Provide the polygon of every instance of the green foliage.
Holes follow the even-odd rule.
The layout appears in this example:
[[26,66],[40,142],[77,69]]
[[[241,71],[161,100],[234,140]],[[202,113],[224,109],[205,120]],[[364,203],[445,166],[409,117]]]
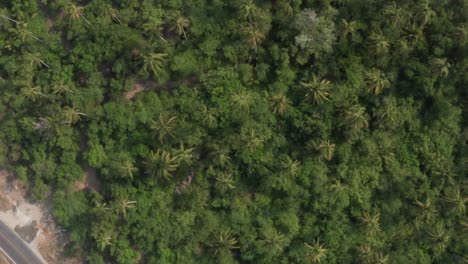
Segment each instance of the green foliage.
[[[0,15],[0,162],[24,182],[34,200],[53,201],[54,214],[71,239],[68,254],[83,254],[92,263],[462,263],[467,254],[467,125],[468,37],[466,6],[459,1],[410,0],[406,1],[291,1],[287,0],[139,1],[15,1],[4,1]],[[75,187],[83,179],[87,187],[81,191]]]

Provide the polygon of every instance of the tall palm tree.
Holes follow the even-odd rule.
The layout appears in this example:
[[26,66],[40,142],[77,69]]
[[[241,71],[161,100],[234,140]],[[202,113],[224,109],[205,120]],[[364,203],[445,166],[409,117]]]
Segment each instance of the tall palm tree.
[[450,234],[444,229],[442,225],[438,224],[427,229],[426,231],[432,243],[432,245],[435,251],[439,254],[445,251],[445,250],[448,245],[450,238]]
[[367,73],[366,74],[366,81],[370,92],[376,95],[380,94],[382,91],[390,86],[390,82],[382,71],[378,70],[380,69],[373,68]]
[[233,233],[231,230],[227,229],[220,232],[216,235],[214,235],[214,243],[210,246],[215,249],[214,254],[216,255],[220,252],[230,252],[231,250],[239,248],[237,244],[238,244],[238,242]]
[[142,70],[143,72],[152,74],[155,77],[159,76],[160,72],[162,71],[162,67],[166,60],[167,54],[163,53],[149,53],[151,54],[143,55],[143,66]]
[[72,107],[68,107],[68,106],[63,109],[63,114],[67,123],[69,124],[73,124],[81,120],[81,116],[85,116],[87,115],[83,113],[76,110],[74,106]]
[[291,5],[291,0],[280,0],[276,3],[278,4],[278,8],[285,16],[289,16],[293,15],[294,11]]
[[370,43],[370,49],[373,54],[377,56],[383,55],[388,53],[390,47],[390,43],[387,40],[380,29],[371,33],[369,37]]
[[431,220],[436,213],[437,213],[437,209],[435,207],[432,203],[431,199],[428,196],[424,202],[417,200],[415,201],[415,205],[419,207],[421,211],[421,215],[417,217],[423,220]]
[[249,112],[251,103],[253,102],[252,97],[250,93],[242,91],[240,91],[232,96],[232,100],[235,106],[246,112]]
[[179,36],[182,35],[183,35],[186,40],[187,38],[185,29],[189,27],[190,25],[190,20],[184,17],[179,13],[177,13],[177,14],[173,16],[171,26],[170,24],[170,28],[171,30],[176,32]]
[[355,134],[361,130],[368,127],[368,124],[365,107],[358,104],[353,104],[355,105],[348,106],[341,109],[339,119],[339,125],[348,129],[350,134]]
[[107,5],[104,9],[104,15],[113,20],[119,23],[119,24],[123,24],[118,15],[118,11],[110,6],[112,5]]
[[232,174],[228,173],[219,173],[216,177],[216,181],[218,186],[222,188],[220,189],[228,189],[228,190],[236,188],[235,187],[235,185],[234,180]]
[[391,3],[385,6],[383,10],[383,14],[387,16],[390,21],[390,26],[395,27],[404,24],[406,19],[406,15],[404,14],[404,10],[395,3],[397,2],[392,1]]
[[319,144],[318,149],[320,153],[320,156],[324,158],[329,161],[332,159],[334,152],[335,148],[335,144],[330,143],[330,141],[328,140],[324,140],[326,141],[323,141]]
[[341,39],[346,39],[349,37],[347,36],[352,36],[357,32],[358,26],[357,22],[355,21],[348,21],[344,19],[342,19],[339,25],[338,30],[339,35]]
[[50,66],[43,61],[40,57],[40,53],[38,52],[34,52],[36,53],[26,53],[25,56],[25,60],[29,62],[32,67],[34,68],[38,67],[42,65],[48,68],[50,68]]
[[16,27],[13,29],[9,29],[9,31],[13,33],[23,42],[29,41],[30,39],[34,39],[38,41],[43,42],[43,41],[36,37],[32,32],[28,30],[28,26],[27,23],[22,22],[18,22],[17,24],[16,22]]
[[462,192],[461,192],[459,187],[457,186],[458,187],[453,187],[446,191],[445,197],[444,197],[447,202],[452,205],[455,211],[463,215],[466,211],[466,207],[465,205],[468,201],[468,197],[464,197]]
[[256,5],[253,0],[245,0],[241,3],[240,10],[241,14],[244,18],[248,18],[250,23],[254,22],[253,21],[253,17],[257,15],[258,14],[260,10]]
[[449,71],[450,63],[447,62],[447,58],[433,58],[430,63],[431,63],[431,71],[433,75],[443,77],[447,77],[449,73]]
[[133,208],[135,207],[136,201],[133,201],[129,200],[128,196],[125,196],[127,197],[119,198],[116,202],[114,206],[116,214],[118,215],[122,214],[125,218],[126,217],[127,211],[128,209]]
[[250,45],[250,47],[254,49],[256,54],[257,52],[257,48],[259,43],[265,39],[265,35],[252,23],[248,23],[241,28],[241,32],[245,37],[246,42]]
[[305,243],[304,244],[307,250],[307,256],[312,262],[316,263],[320,263],[326,258],[326,254],[327,250],[324,246],[324,245],[320,243],[319,239],[315,240],[311,244]]
[[229,164],[230,160],[229,150],[225,148],[219,147],[219,146],[215,144],[211,146],[211,150],[209,154],[209,156],[214,163],[223,166]]
[[180,143],[179,148],[175,150],[174,151],[174,156],[177,161],[179,164],[184,163],[187,165],[191,165],[192,164],[193,156],[193,148],[185,148],[183,143]]
[[415,18],[421,23],[421,27],[423,27],[431,22],[432,18],[436,16],[436,14],[431,8],[429,5],[429,1],[427,0],[423,0],[417,7],[415,10],[416,10]]
[[468,44],[468,24],[464,23],[466,24],[462,24],[456,28],[454,36],[457,40],[460,46],[466,46],[464,45]]
[[300,166],[301,162],[297,160],[292,160],[288,155],[284,161],[281,161],[281,166],[286,170],[288,174],[294,177],[298,174],[300,170]]
[[108,231],[102,231],[97,234],[93,235],[98,247],[101,251],[104,251],[108,246],[112,245],[112,236],[110,232]]
[[257,134],[254,129],[249,129],[246,135],[244,140],[246,148],[251,152],[255,151],[255,150],[263,144],[263,141]]
[[41,88],[38,86],[31,86],[29,85],[21,89],[21,94],[31,101],[35,101],[40,97],[46,97],[46,95],[41,92]]
[[87,23],[90,24],[90,22],[85,18],[83,14],[84,12],[84,7],[78,6],[73,3],[70,3],[67,9],[67,12],[70,18],[70,22],[72,20],[77,20],[81,18]]
[[368,236],[372,236],[374,235],[381,230],[380,227],[379,218],[380,220],[380,214],[372,215],[368,214],[370,213],[365,212],[361,218],[361,220],[365,226],[366,227],[366,231]]
[[283,251],[285,244],[285,239],[284,235],[280,233],[280,232],[273,228],[268,228],[262,232],[262,236],[263,238],[261,239],[268,247],[278,251],[281,252]]
[[325,101],[329,101],[330,92],[331,88],[331,83],[330,81],[325,79],[319,80],[319,78],[315,75],[313,75],[310,81],[306,82],[300,82],[301,85],[306,89],[307,89],[305,97],[305,100],[313,103],[314,104],[320,104],[324,102]]
[[328,189],[336,193],[341,193],[349,189],[348,185],[343,183],[338,179],[334,179],[333,183],[331,183]]
[[285,113],[289,106],[289,101],[286,96],[283,93],[279,93],[270,97],[271,104],[274,113],[277,113],[281,115]]
[[172,173],[178,168],[178,164],[176,158],[172,156],[170,152],[164,151],[159,150],[151,153],[149,157],[145,163],[147,168],[146,173],[148,173],[150,176],[160,178],[158,179],[168,180],[172,177]]
[[363,244],[365,245],[360,245],[357,249],[359,256],[360,260],[365,264],[373,264],[373,256],[375,255],[375,251],[367,244]]
[[133,179],[134,173],[138,170],[130,160],[126,160],[121,168],[124,173],[125,176],[131,179]]
[[54,84],[52,89],[54,94],[58,94],[73,93],[73,90],[66,85],[65,85],[63,81],[60,81]]
[[154,131],[153,134],[153,138],[157,136],[160,142],[163,143],[167,138],[168,137],[175,137],[174,132],[174,131],[176,127],[176,116],[167,115],[167,116],[160,113],[157,120],[151,120],[150,128]]

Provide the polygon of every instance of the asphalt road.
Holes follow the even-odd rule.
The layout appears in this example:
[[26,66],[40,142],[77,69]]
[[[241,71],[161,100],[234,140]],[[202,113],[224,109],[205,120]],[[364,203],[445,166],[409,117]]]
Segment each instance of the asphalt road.
[[37,256],[23,240],[12,230],[2,222],[0,220],[0,246],[7,255],[17,264],[46,264],[41,259],[41,258]]

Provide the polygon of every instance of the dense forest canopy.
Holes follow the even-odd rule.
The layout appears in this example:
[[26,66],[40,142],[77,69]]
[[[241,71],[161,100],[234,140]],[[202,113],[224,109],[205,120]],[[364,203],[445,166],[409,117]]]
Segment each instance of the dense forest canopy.
[[[69,231],[71,242],[66,247],[66,254],[84,256],[89,263],[468,263],[467,173],[468,2],[463,0],[183,0],[0,0],[0,161],[28,185],[32,199],[39,201],[53,196],[55,218]],[[73,185],[86,173],[94,172],[102,187],[77,190]]]

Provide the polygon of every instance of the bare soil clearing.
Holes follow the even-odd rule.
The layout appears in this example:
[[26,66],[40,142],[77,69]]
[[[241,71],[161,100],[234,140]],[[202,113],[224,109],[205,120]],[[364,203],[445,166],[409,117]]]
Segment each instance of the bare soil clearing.
[[64,260],[61,254],[64,245],[67,241],[66,233],[58,227],[53,218],[52,213],[51,201],[44,202],[43,204],[29,202],[26,198],[27,196],[27,191],[23,184],[17,180],[7,170],[0,170],[0,218],[5,224],[18,233],[33,250],[39,253],[47,263],[55,264],[56,263],[83,263],[81,260],[75,259]]

